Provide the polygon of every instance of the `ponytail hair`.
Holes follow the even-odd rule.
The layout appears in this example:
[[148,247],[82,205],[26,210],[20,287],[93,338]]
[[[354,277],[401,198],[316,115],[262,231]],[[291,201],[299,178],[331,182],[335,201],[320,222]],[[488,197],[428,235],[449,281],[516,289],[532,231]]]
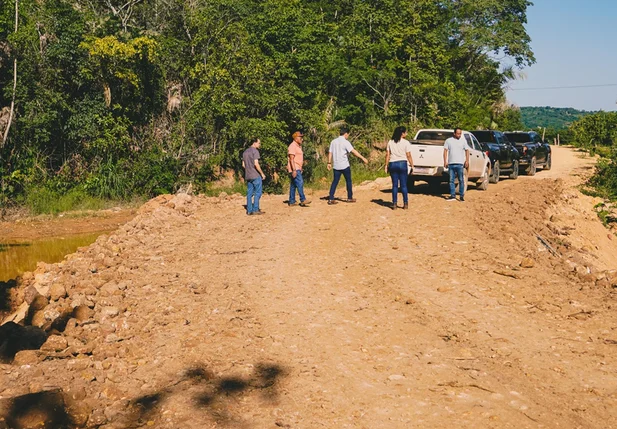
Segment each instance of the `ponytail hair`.
[[397,143],[401,140],[402,136],[402,134],[406,132],[407,131],[406,127],[402,126],[400,126],[396,128],[395,129],[392,136],[392,140],[396,143]]

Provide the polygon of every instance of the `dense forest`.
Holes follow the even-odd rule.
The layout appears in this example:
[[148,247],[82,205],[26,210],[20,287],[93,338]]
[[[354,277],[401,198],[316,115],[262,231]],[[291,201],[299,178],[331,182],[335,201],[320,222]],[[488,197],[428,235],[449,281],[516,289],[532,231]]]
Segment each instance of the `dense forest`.
[[[394,125],[510,128],[509,123],[519,121],[520,115],[505,104],[503,85],[514,76],[514,69],[530,65],[535,61],[524,26],[529,0],[517,0],[203,0],[3,0],[0,7],[0,205],[38,197],[52,199],[68,194],[118,199],[170,192],[188,183],[202,190],[224,170],[240,171],[240,154],[252,135],[262,138],[262,160],[269,178],[282,177],[290,133],[299,128],[306,133],[308,158],[315,161],[339,123],[351,125],[353,142],[361,148],[388,137]],[[504,55],[512,67],[503,68]],[[270,179],[271,190],[281,185]]]
[[539,107],[520,107],[522,121],[526,128],[531,129],[536,129],[540,127],[552,128],[557,130],[561,130],[569,127],[572,123],[581,118],[596,112],[582,111],[571,108]]

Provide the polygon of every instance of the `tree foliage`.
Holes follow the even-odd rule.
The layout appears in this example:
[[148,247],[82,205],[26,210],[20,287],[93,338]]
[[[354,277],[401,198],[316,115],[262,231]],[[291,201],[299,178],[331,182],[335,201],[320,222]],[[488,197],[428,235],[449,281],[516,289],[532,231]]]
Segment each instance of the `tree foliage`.
[[510,120],[495,107],[503,98],[503,86],[513,76],[512,69],[503,68],[497,57],[506,55],[518,68],[535,62],[525,28],[528,0],[308,0],[221,0],[199,1],[173,0],[45,0],[20,0],[20,29],[12,34],[14,3],[7,0],[0,4],[0,109],[8,105],[12,94],[12,58],[20,60],[15,122],[7,142],[0,150],[0,197],[4,202],[41,183],[62,192],[78,186],[95,195],[112,197],[169,192],[187,181],[201,186],[225,168],[240,169],[239,155],[252,135],[261,137],[264,165],[271,177],[285,169],[285,148],[291,131],[302,128],[307,134],[308,152],[320,155],[334,125],[344,120],[368,140],[371,128],[382,129],[401,123],[436,126],[490,127],[496,118]]
[[560,108],[550,107],[522,107],[520,108],[522,120],[526,127],[536,129],[540,127],[552,128],[557,130],[561,130],[567,128],[575,121],[585,116],[590,115],[597,112],[583,111],[571,108]]
[[571,136],[572,142],[579,147],[586,149],[593,155],[598,154],[602,156],[596,168],[595,174],[586,183],[595,189],[594,194],[613,200],[617,199],[617,112],[605,112],[601,111],[596,113],[585,116],[573,123],[568,130]]
[[599,112],[584,117],[574,122],[570,127],[573,137],[574,142],[579,146],[585,148],[595,148],[599,146],[613,147],[617,146],[617,112]]

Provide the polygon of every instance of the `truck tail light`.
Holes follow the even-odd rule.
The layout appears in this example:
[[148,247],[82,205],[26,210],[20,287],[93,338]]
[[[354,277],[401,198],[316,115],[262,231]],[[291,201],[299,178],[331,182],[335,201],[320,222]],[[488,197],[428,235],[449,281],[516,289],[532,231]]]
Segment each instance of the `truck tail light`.
[[489,157],[489,151],[486,151],[484,152],[487,158]]

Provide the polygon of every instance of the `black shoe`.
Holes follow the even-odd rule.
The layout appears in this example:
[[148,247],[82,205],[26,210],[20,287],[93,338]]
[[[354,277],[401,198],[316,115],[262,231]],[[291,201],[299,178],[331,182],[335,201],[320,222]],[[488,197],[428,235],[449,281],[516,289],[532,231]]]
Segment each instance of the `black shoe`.
[[460,197],[459,201],[462,202],[466,201],[465,200],[464,197]]
[[406,202],[403,206],[403,209],[406,210],[408,209],[408,205]]
[[446,201],[450,202],[451,201],[456,201],[456,197],[448,196],[450,197],[446,198]]
[[308,200],[307,200],[300,202],[299,206],[300,205],[302,207],[308,207],[308,205],[312,202]]

